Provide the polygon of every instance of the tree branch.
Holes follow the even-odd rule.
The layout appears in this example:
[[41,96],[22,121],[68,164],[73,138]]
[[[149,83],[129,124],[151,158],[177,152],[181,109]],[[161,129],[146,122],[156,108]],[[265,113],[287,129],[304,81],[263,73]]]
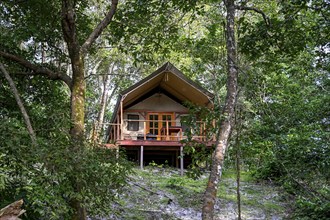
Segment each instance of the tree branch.
[[256,12],[262,15],[263,18],[267,26],[270,26],[270,21],[267,15],[261,10],[257,8],[252,7],[244,6],[235,5],[235,9],[241,10],[252,11]]
[[84,78],[87,79],[88,79],[95,76],[95,77],[102,76],[108,76],[106,75],[111,76],[128,76],[126,77],[130,76],[134,76],[134,74],[110,74],[106,73],[108,74],[90,74]]
[[22,209],[21,207],[23,204],[23,199],[16,201],[8,205],[0,210],[0,219],[19,219],[21,218],[17,218],[24,213],[25,213],[26,210]]
[[54,72],[51,70],[45,67],[40,67],[28,61],[21,57],[11,54],[1,51],[0,52],[0,56],[12,61],[13,61],[21,65],[22,66],[31,70],[35,73],[29,75],[42,75],[46,76],[50,79],[55,80],[61,80],[65,82],[69,87],[71,89],[72,80],[71,79],[67,74],[59,72]]
[[109,24],[111,22],[114,15],[117,9],[118,1],[119,0],[112,0],[111,7],[105,18],[99,23],[92,33],[91,33],[82,46],[81,49],[82,54],[85,55],[91,46],[93,42],[97,39],[102,32]]
[[75,20],[76,22],[76,16],[74,8],[75,8],[76,1],[68,0],[63,0],[62,3],[62,20],[61,18],[62,30],[64,39],[67,44],[68,48],[69,54],[71,61],[73,61],[73,59],[77,59],[77,54],[79,58],[79,54],[80,46],[77,39],[77,34],[76,25]]
[[8,82],[13,93],[17,103],[20,109],[24,119],[27,129],[33,145],[35,146],[37,145],[36,136],[31,123],[30,120],[30,119],[25,108],[21,99],[18,91],[12,79],[9,74],[6,70],[3,64],[0,61],[0,69],[3,73],[5,77]]

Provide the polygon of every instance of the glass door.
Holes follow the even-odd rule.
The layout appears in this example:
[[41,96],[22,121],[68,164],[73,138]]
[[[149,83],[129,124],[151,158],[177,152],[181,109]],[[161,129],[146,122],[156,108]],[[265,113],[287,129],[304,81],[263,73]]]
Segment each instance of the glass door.
[[148,118],[149,122],[148,120],[148,126],[149,124],[147,131],[148,129],[147,134],[156,135],[158,136],[159,134],[159,115],[156,113],[151,113],[153,114],[149,114]]
[[169,127],[172,126],[172,114],[161,114],[162,120],[162,128],[166,128],[168,125]]
[[174,120],[174,113],[149,113],[147,117],[148,120],[147,127],[146,131],[147,137],[153,135],[157,137],[157,140],[160,140],[165,138],[165,135],[167,135],[168,127],[176,125],[175,124],[173,120]]

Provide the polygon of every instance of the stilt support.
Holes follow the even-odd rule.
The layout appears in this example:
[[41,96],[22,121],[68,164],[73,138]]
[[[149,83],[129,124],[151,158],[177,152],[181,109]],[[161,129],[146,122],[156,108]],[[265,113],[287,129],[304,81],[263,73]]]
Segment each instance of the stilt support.
[[183,146],[180,146],[180,175],[183,176],[184,163],[183,165],[184,162],[183,157]]
[[143,157],[144,153],[143,152],[144,150],[142,145],[140,148],[140,169],[143,170],[143,159],[144,161]]

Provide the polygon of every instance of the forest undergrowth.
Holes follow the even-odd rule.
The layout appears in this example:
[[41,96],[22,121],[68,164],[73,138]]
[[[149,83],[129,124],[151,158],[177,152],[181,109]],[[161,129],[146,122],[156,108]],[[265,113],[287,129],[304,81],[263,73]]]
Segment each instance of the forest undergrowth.
[[[107,217],[98,218],[94,217],[89,219],[137,219],[135,220],[144,219],[162,219],[167,220],[171,219],[194,220],[201,219],[202,199],[208,177],[207,171],[198,179],[192,179],[185,176],[179,176],[180,170],[173,168],[168,168],[153,166],[147,166],[144,170],[134,169],[135,173],[130,176],[129,184],[123,192],[125,193],[118,195],[119,201],[113,206],[114,210],[113,214]],[[241,197],[242,219],[286,219],[290,212],[291,202],[282,190],[271,182],[257,182],[248,172],[241,172]],[[236,173],[232,170],[224,170],[223,177],[219,189],[215,215],[217,219],[237,219],[236,178]]]

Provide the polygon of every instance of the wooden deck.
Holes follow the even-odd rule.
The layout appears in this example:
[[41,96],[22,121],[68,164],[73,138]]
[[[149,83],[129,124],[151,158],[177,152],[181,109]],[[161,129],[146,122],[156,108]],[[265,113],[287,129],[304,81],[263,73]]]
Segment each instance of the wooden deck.
[[133,146],[153,146],[164,147],[175,146],[179,147],[183,145],[180,141],[168,141],[150,140],[118,140],[117,143],[120,146],[128,146],[126,147]]
[[[169,140],[171,141],[157,140],[118,140],[117,139],[116,144],[109,144],[109,143],[104,145],[105,147],[114,148],[115,146],[119,147],[123,147],[127,148],[144,146],[147,147],[153,147],[153,149],[166,150],[166,148],[177,148],[183,146],[184,148],[185,144],[180,141],[175,141]],[[210,147],[214,145],[215,143],[215,141],[210,141],[206,142],[202,141],[197,141],[204,144],[208,147]]]

